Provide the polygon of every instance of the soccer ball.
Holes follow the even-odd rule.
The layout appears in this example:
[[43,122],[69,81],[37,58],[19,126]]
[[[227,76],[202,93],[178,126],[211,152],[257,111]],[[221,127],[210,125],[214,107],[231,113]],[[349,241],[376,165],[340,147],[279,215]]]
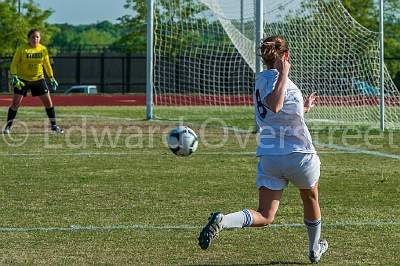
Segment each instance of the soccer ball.
[[198,146],[198,139],[196,134],[193,130],[188,127],[184,126],[178,126],[170,131],[168,135],[168,139],[167,140],[169,149],[176,155],[181,156],[188,156],[195,152]]

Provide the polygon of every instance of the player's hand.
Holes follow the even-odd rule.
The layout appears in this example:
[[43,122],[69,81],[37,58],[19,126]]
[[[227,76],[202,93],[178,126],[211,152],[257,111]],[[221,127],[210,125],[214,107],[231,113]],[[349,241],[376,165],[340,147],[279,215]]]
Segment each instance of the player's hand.
[[55,92],[56,91],[58,87],[58,83],[53,76],[50,80],[50,88],[52,92]]
[[13,76],[12,77],[11,83],[13,87],[19,89],[17,90],[21,90],[25,85],[25,83],[21,81],[18,77],[18,76],[15,75]]
[[307,112],[313,107],[315,106],[315,103],[316,97],[314,92],[312,93],[305,99],[304,104],[304,111]]
[[277,59],[274,64],[274,68],[278,70],[279,73],[287,76],[289,72],[291,65],[288,60],[288,59],[284,57],[281,59]]

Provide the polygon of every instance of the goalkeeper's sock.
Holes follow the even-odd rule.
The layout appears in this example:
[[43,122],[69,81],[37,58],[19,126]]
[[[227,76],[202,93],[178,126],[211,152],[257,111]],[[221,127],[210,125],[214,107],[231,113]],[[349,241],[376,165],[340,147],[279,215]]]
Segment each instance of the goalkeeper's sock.
[[232,213],[225,215],[224,216],[222,220],[222,227],[225,229],[234,228],[238,228],[247,227],[251,225],[253,220],[250,212],[247,208],[243,210],[238,212]]
[[321,219],[318,219],[314,221],[310,221],[306,219],[304,219],[304,223],[306,226],[308,234],[309,244],[309,250],[312,251],[318,251],[319,249],[319,243],[321,232]]
[[56,124],[56,117],[54,107],[50,107],[52,108],[46,108],[46,112],[48,117],[50,120],[51,126],[55,126]]
[[8,110],[7,118],[7,122],[6,126],[7,128],[11,128],[14,118],[15,119],[17,112],[17,111],[10,108]]

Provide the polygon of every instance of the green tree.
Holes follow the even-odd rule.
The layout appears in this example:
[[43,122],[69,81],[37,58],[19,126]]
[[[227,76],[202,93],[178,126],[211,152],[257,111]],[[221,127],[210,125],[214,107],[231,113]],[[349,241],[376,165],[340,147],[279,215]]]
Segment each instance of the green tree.
[[[179,47],[183,48],[194,43],[204,42],[204,36],[201,36],[199,32],[193,31],[183,33],[182,28],[189,28],[191,24],[198,24],[202,21],[208,23],[202,18],[197,17],[196,14],[206,10],[206,6],[195,1],[189,0],[158,0],[155,9],[155,14],[156,20],[155,25],[156,27],[162,25],[164,31],[168,31],[174,35],[174,39],[181,42],[176,44],[176,47],[171,47],[174,51],[179,53]],[[147,0],[126,0],[125,8],[130,9],[134,12],[134,16],[127,15],[120,18],[121,26],[126,30],[126,34],[118,42],[118,44],[125,47],[127,51],[135,53],[146,53],[147,11]],[[181,36],[186,33],[185,37]],[[194,29],[196,27],[190,27]]]
[[77,38],[77,34],[75,30],[73,25],[65,24],[58,24],[56,25],[59,29],[59,32],[55,34],[53,40],[51,44],[51,46],[60,47],[66,47],[75,42],[76,38]]
[[0,55],[9,55],[13,53],[17,46],[27,41],[27,33],[30,29],[35,28],[39,29],[42,33],[42,43],[47,44],[51,39],[53,35],[57,30],[57,28],[45,22],[53,11],[51,10],[41,10],[33,0],[30,0],[22,4],[22,11],[19,15],[17,8],[17,0],[5,0],[0,2],[0,36],[2,41],[0,43]]
[[126,0],[124,7],[131,10],[135,12],[135,16],[127,15],[120,18],[119,17],[120,25],[125,31],[125,34],[118,40],[116,41],[115,45],[119,46],[123,46],[127,52],[134,53],[142,54],[146,53],[146,44],[147,40],[146,36],[147,28],[146,30],[147,20],[147,9],[146,0]]
[[56,26],[61,30],[55,34],[53,41],[50,45],[58,50],[69,51],[84,50],[90,52],[96,52],[100,51],[96,48],[105,49],[113,45],[123,34],[120,26],[107,21],[103,21],[95,24],[83,25],[57,24]]
[[97,45],[108,45],[112,44],[114,40],[113,36],[109,33],[104,31],[100,31],[96,29],[90,29],[81,33],[80,36],[78,43],[82,45],[90,44]]

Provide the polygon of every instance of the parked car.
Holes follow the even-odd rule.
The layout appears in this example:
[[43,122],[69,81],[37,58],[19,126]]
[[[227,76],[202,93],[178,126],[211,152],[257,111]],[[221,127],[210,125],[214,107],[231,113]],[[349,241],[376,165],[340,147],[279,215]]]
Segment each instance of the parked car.
[[87,94],[91,95],[96,94],[98,93],[97,88],[95,85],[76,85],[71,87],[64,92],[65,95],[76,94]]

